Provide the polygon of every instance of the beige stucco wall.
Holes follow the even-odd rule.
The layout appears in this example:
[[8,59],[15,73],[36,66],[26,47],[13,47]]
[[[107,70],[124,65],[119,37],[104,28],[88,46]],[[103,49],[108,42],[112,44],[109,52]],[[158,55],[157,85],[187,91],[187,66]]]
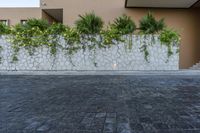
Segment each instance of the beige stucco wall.
[[[200,61],[200,41],[199,36],[200,30],[199,32],[200,25],[199,27],[200,14],[199,16],[200,10],[198,9],[156,9],[134,8],[124,8],[125,0],[42,0],[47,5],[40,8],[54,9],[59,8],[63,8],[63,14],[64,18],[63,20],[64,24],[73,25],[75,20],[77,19],[79,14],[84,14],[85,12],[89,12],[93,11],[104,19],[105,23],[111,21],[118,16],[124,13],[130,16],[134,19],[137,25],[142,16],[143,16],[149,11],[151,11],[155,14],[156,18],[165,18],[166,23],[171,27],[175,28],[176,30],[180,32],[182,39],[180,48],[180,68],[188,68],[199,61]],[[13,23],[18,20],[17,18],[29,17],[41,17],[41,11],[37,9],[27,11],[23,9],[16,11],[9,10],[5,11],[0,8],[0,18],[5,15]]]
[[0,8],[0,19],[10,20],[9,21],[10,25],[14,25],[18,23],[20,23],[21,20],[25,20],[29,18],[41,18],[41,9],[39,8]]

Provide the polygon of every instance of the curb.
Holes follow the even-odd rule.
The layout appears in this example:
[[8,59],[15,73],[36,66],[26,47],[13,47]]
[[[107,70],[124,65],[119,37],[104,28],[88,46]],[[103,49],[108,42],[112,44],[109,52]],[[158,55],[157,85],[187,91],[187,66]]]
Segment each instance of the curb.
[[180,70],[178,71],[0,71],[0,75],[170,75],[174,76],[179,75],[195,75],[200,76],[200,70]]

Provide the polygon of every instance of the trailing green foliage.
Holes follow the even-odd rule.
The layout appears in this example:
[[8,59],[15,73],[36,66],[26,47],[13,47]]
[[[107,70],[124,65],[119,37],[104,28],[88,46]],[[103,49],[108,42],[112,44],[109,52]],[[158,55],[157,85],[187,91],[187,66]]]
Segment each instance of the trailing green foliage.
[[47,20],[41,19],[29,19],[25,24],[21,24],[28,29],[30,29],[34,27],[38,27],[38,29],[42,30],[40,31],[45,31],[49,26],[49,24]]
[[52,55],[55,55],[57,51],[57,47],[59,46],[62,47],[58,44],[60,44],[59,40],[62,35],[63,37],[63,35],[66,31],[67,27],[65,25],[58,23],[53,23],[52,25],[45,30],[45,35],[43,36],[47,37],[48,40],[47,41],[48,46],[51,48],[51,51],[50,51]]
[[[111,29],[116,33],[113,34],[117,34],[119,35],[114,35],[116,41],[125,41],[125,39],[130,41],[128,41],[128,45],[127,47],[128,49],[132,49],[132,35],[136,29],[136,25],[134,21],[131,19],[132,18],[128,16],[124,14],[125,15],[119,16],[121,17],[116,18],[112,24],[110,24]],[[128,35],[128,38],[123,38],[123,39],[121,38],[125,35]]]
[[101,33],[102,39],[103,37],[102,41],[102,45],[103,43],[102,47],[107,48],[109,48],[113,45],[117,44],[119,42],[124,42],[123,38],[122,40],[122,35],[120,34],[119,33],[117,29],[115,28],[109,27],[105,30],[102,30]]
[[126,39],[128,39],[123,37],[125,34],[126,36],[129,35],[129,43],[128,48],[131,49],[132,47],[132,35],[136,29],[136,26],[134,22],[129,16],[123,15],[115,19],[113,23],[109,25],[109,26],[105,31],[104,29],[101,33],[101,35],[103,39],[103,44],[106,46],[110,47],[114,44],[116,44],[120,42],[125,42]]
[[140,49],[144,54],[144,59],[148,62],[149,62],[148,58],[149,54],[147,45],[145,44],[141,46]]
[[[144,35],[144,41],[141,47],[141,52],[143,52],[145,57],[145,59],[148,63],[148,59],[149,53],[147,49],[149,44],[153,44],[155,41],[155,39],[153,35],[158,34],[163,30],[165,26],[164,19],[161,19],[157,21],[151,12],[147,12],[149,13],[141,19],[139,25],[140,25],[139,30],[140,28],[140,34]],[[146,35],[151,36],[152,36],[151,41],[146,40]]]
[[[6,25],[0,22],[0,38],[2,35],[6,35],[10,34],[11,31],[9,26]],[[3,51],[3,47],[1,45],[0,48],[0,55],[2,51]],[[2,61],[2,57],[0,56],[0,64]]]
[[65,49],[69,55],[71,55],[75,54],[78,50],[82,48],[80,44],[81,40],[80,42],[80,35],[78,31],[74,28],[67,27],[65,33],[64,31],[63,36],[66,42],[67,46],[66,45]]
[[10,27],[0,22],[0,37],[2,35],[6,35],[10,33]]
[[[81,40],[85,40],[91,45],[85,45],[86,42],[85,41],[81,41],[82,45],[83,43],[82,47],[85,51],[87,47],[89,50],[93,50],[96,51],[96,46],[101,44],[97,38],[97,33],[98,35],[101,31],[103,27],[104,22],[103,21],[101,17],[95,15],[93,11],[92,13],[87,13],[84,15],[79,15],[80,19],[75,22],[76,27],[80,34],[82,34],[81,36]],[[95,61],[94,64],[96,65]]]
[[[58,47],[65,51],[73,65],[71,58],[74,54],[80,50],[90,50],[93,56],[92,60],[93,60],[95,67],[98,64],[95,62],[96,54],[96,48],[109,48],[122,42],[128,43],[127,48],[132,49],[132,42],[133,34],[137,28],[134,22],[129,16],[123,15],[115,19],[112,23],[107,26],[107,28],[103,28],[103,22],[101,18],[97,16],[93,13],[87,13],[83,16],[79,15],[80,19],[76,21],[74,29],[70,27],[59,23],[54,23],[50,25],[46,20],[34,19],[30,19],[24,24],[18,24],[10,28],[0,23],[0,35],[6,34],[10,34],[9,39],[11,41],[13,50],[13,55],[12,62],[18,61],[18,54],[21,48],[26,49],[30,55],[33,55],[36,49],[37,48],[42,46],[49,47],[51,55],[56,55]],[[151,13],[148,13],[140,22],[140,32],[143,36],[140,37],[144,39],[142,39],[140,51],[144,53],[144,57],[147,62],[148,60],[149,53],[148,51],[149,41],[148,37],[152,37],[156,34],[160,35],[160,40],[162,44],[168,46],[168,56],[171,56],[172,52],[172,46],[180,42],[180,37],[178,33],[170,29],[163,28],[165,27],[164,19],[157,21]],[[66,43],[60,43],[62,37]]]
[[164,45],[168,47],[168,57],[169,57],[173,54],[172,47],[172,46],[180,44],[180,35],[175,31],[173,29],[165,28],[161,33],[159,38],[162,45]]
[[[0,55],[2,51],[3,51],[3,47],[1,45],[0,48]],[[0,63],[2,63],[2,57],[0,56]]]
[[100,32],[103,27],[104,22],[103,21],[100,17],[97,16],[93,13],[87,13],[84,15],[79,15],[80,19],[75,22],[76,27],[78,31],[82,34],[96,34],[100,33]]
[[35,51],[35,47],[36,48],[42,45],[47,45],[48,41],[47,39],[48,39],[47,29],[49,26],[48,22],[45,20],[30,19],[30,20],[25,23],[27,24],[18,24],[13,27],[11,31],[11,33],[12,35],[10,39],[13,45],[14,52],[13,57],[13,62],[18,61],[17,56],[19,51],[21,47],[26,49],[30,55],[33,55]]
[[164,19],[161,19],[157,21],[154,16],[153,16],[151,12],[147,12],[149,13],[140,20],[140,25],[139,29],[140,27],[140,32],[143,34],[156,34],[163,30],[163,29],[165,26]]
[[65,33],[68,27],[60,23],[52,23],[54,24],[50,25],[51,26],[47,28],[47,31],[49,35],[63,35],[63,33]]

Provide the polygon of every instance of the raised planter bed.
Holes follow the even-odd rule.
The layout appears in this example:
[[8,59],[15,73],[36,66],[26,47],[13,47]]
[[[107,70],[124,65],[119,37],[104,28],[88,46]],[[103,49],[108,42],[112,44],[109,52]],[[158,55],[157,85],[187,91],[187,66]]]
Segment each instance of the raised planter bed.
[[[15,70],[18,71],[29,70],[27,71],[38,70],[48,70],[46,71],[65,70],[69,71],[78,70],[121,70],[119,71],[126,70],[179,70],[179,53],[175,51],[177,51],[178,47],[174,46],[172,50],[174,54],[168,58],[167,53],[167,46],[161,45],[159,39],[155,35],[155,40],[153,44],[148,46],[149,55],[148,57],[148,61],[145,60],[143,51],[141,53],[141,46],[144,41],[148,42],[149,37],[145,39],[141,36],[134,35],[132,39],[132,48],[130,49],[127,48],[127,42],[121,43],[105,49],[104,48],[93,50],[85,50],[87,51],[80,50],[76,53],[70,57],[62,49],[58,48],[58,51],[56,55],[50,55],[50,48],[44,47],[37,48],[35,53],[31,57],[25,49],[21,49],[18,56],[19,60],[13,63],[12,60],[12,49],[11,44],[6,41],[5,37],[0,38],[0,45],[3,48],[0,54],[1,58],[0,70],[11,71]],[[61,40],[60,44],[64,45],[64,40]]]

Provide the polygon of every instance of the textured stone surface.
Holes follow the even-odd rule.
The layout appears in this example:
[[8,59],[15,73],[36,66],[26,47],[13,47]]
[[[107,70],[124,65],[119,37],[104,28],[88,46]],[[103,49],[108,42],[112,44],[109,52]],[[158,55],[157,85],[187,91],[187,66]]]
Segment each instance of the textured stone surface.
[[[82,50],[72,56],[70,60],[69,56],[65,52],[58,48],[58,53],[54,56],[50,54],[50,49],[46,47],[37,48],[37,49],[34,55],[30,56],[26,50],[21,49],[18,55],[19,61],[15,63],[11,63],[12,59],[12,53],[11,44],[7,43],[4,38],[0,39],[0,44],[3,48],[3,51],[1,52],[2,62],[0,65],[0,70],[59,70],[116,70],[178,70],[179,66],[179,54],[175,52],[177,51],[177,47],[173,47],[172,49],[175,54],[168,59],[167,54],[167,47],[161,45],[157,37],[154,44],[148,46],[149,56],[149,62],[145,61],[144,57],[144,53],[140,51],[141,43],[144,39],[137,36],[133,36],[133,45],[132,49],[127,49],[127,43],[122,43],[107,49],[100,49],[96,48],[96,54],[92,51],[86,50],[85,52]],[[63,41],[61,39],[61,44],[64,45]]]
[[0,76],[0,133],[65,133],[200,133],[200,76],[120,76],[114,75],[116,76]]

